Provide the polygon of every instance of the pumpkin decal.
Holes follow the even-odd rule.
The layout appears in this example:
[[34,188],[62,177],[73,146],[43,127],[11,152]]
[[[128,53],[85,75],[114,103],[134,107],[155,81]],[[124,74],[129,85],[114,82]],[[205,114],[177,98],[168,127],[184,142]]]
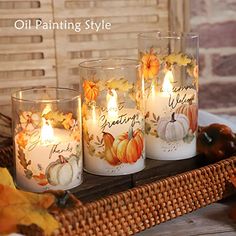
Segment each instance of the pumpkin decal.
[[54,162],[50,163],[46,170],[46,174],[48,181],[50,184],[55,186],[58,185],[67,185],[74,181],[77,177],[79,175],[80,169],[77,156],[76,156],[72,154],[69,158],[66,158],[61,155],[59,155],[59,159]]
[[143,75],[145,79],[152,79],[158,74],[160,66],[160,63],[156,55],[151,52],[150,53],[144,54],[141,59],[141,74]]
[[120,160],[117,157],[115,153],[113,148],[113,144],[115,139],[114,138],[110,133],[105,133],[104,131],[103,136],[105,148],[104,156],[105,156],[106,161],[112,165],[116,166],[116,165],[120,164]]
[[90,100],[88,101],[92,101],[96,100],[97,97],[99,93],[99,89],[97,85],[92,81],[85,80],[83,84],[84,95],[86,99]]
[[170,120],[169,117],[164,117],[160,119],[157,125],[157,132],[160,138],[168,142],[178,141],[183,139],[188,133],[189,127],[189,122],[188,117],[182,114],[177,114],[173,113]]
[[133,128],[131,126],[129,130],[129,131],[121,135],[116,138],[113,144],[114,152],[116,153],[117,157],[121,162],[126,163],[135,163],[140,157],[142,153],[144,145],[143,144],[143,135],[142,130],[138,129],[133,132]]
[[189,126],[193,133],[197,130],[198,111],[198,107],[196,103],[191,103],[187,104],[184,104],[179,107],[176,109],[176,113],[183,114],[188,117],[189,121]]
[[113,165],[117,165],[123,163],[127,163],[131,164],[134,163],[141,157],[144,146],[143,133],[140,129],[133,131],[133,127],[130,127],[129,131],[120,135],[115,139],[112,135],[108,133],[104,133],[103,135],[105,146],[105,158],[109,163]]

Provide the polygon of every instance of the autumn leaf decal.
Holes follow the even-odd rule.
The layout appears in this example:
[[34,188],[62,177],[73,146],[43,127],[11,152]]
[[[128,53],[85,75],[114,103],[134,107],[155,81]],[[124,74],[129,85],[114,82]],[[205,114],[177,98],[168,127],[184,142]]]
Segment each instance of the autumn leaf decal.
[[53,126],[58,126],[56,127],[62,126],[66,129],[68,130],[74,126],[75,120],[73,119],[73,115],[74,114],[70,113],[65,114],[58,111],[51,111],[46,114],[43,115],[43,116],[46,120],[50,120],[52,122]]
[[167,64],[172,65],[176,64],[180,66],[187,66],[187,64],[191,63],[192,60],[186,55],[181,53],[177,54],[173,54],[175,53],[171,54],[165,57],[164,60]]
[[107,88],[112,89],[118,90],[124,92],[128,91],[133,88],[133,84],[129,83],[125,78],[121,78],[119,79],[113,79],[106,82],[106,84]]

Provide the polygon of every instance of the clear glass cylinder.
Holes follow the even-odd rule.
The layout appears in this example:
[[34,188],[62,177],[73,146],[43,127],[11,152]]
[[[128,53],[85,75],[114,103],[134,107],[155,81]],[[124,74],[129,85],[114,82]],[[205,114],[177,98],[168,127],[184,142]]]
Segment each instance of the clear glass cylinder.
[[146,148],[147,158],[163,160],[173,160],[190,158],[196,155],[197,120],[198,116],[198,51],[199,47],[198,42],[198,36],[190,33],[182,33],[178,34],[169,32],[166,33],[158,32],[139,34],[138,40],[140,69],[140,75],[144,81],[145,87],[145,130]]
[[86,171],[94,174],[111,176],[128,174],[137,172],[143,169],[145,164],[144,129],[143,102],[142,85],[138,75],[138,71],[139,65],[137,60],[121,59],[109,59],[86,61],[80,64],[79,69],[80,80],[83,82],[83,103],[82,107],[83,127],[84,159],[84,167]]
[[81,98],[77,91],[63,88],[34,88],[15,92],[12,96],[13,137],[15,162],[15,181],[18,187],[29,191],[38,192],[42,192],[46,190],[56,190],[60,189],[65,190],[73,188],[82,183],[82,136],[81,113]]

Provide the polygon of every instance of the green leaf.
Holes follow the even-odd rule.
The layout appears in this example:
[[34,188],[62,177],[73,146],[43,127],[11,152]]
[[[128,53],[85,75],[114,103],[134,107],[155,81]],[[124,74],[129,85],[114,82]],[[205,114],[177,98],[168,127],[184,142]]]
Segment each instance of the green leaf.
[[150,133],[151,129],[151,125],[149,123],[145,122],[145,133],[148,134]]

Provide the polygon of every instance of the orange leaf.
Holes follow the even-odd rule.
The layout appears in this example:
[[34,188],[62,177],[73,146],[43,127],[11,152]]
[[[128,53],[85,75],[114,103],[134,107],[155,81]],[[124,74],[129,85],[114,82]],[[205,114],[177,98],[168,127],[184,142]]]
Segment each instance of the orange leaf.
[[18,134],[17,143],[18,145],[25,149],[25,148],[27,144],[27,140],[25,139],[25,135],[23,131],[22,131]]

